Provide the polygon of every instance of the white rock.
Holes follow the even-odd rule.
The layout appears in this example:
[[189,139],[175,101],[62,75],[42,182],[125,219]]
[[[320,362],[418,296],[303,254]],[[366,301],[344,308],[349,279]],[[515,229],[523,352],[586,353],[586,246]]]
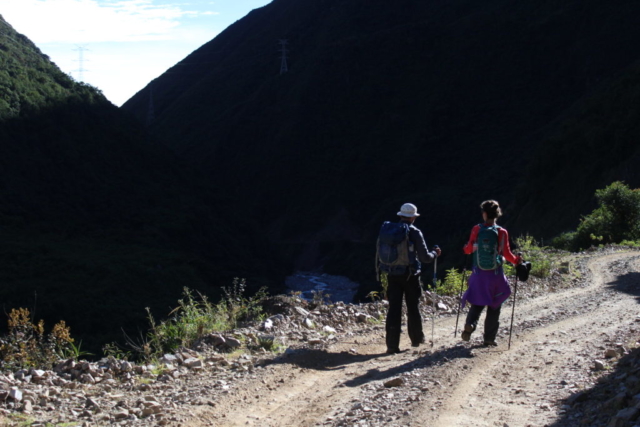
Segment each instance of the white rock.
[[118,409],[113,415],[116,420],[120,420],[128,417],[129,415],[129,411],[126,409]]
[[261,325],[260,329],[267,331],[270,331],[273,327],[274,325],[272,320],[268,318],[269,319],[265,319],[265,320]]
[[304,317],[308,317],[310,313],[306,310],[300,307],[295,306],[294,309],[300,316]]
[[23,394],[18,388],[14,387],[12,387],[9,392],[9,398],[17,402],[19,402],[22,400]]
[[437,310],[444,311],[449,311],[449,307],[445,304],[441,302],[438,302],[437,305]]
[[191,369],[199,369],[203,367],[203,363],[202,360],[195,358],[189,358],[185,360],[184,359],[183,365]]
[[178,362],[178,358],[174,355],[170,354],[165,354],[160,361],[166,364],[175,364]]

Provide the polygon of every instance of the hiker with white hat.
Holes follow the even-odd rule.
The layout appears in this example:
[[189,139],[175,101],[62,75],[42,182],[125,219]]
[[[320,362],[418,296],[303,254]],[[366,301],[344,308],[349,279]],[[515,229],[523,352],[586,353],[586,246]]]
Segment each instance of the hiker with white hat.
[[407,308],[407,329],[413,347],[417,347],[425,341],[422,326],[422,320],[419,309],[419,301],[422,291],[420,280],[421,268],[421,263],[432,263],[442,252],[436,246],[433,251],[429,251],[422,233],[413,223],[419,215],[416,206],[410,203],[404,203],[398,213],[399,221],[395,223],[387,221],[383,223],[378,240],[376,263],[377,269],[387,273],[388,284],[387,295],[389,303],[389,308],[386,320],[386,335],[387,353],[392,354],[401,352],[399,347],[401,330],[403,297],[406,302]]

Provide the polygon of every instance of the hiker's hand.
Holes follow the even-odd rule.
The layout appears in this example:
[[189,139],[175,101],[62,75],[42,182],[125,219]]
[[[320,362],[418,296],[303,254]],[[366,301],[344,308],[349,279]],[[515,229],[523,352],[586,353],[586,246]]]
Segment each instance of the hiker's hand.
[[434,251],[436,252],[436,256],[438,257],[440,256],[442,251],[441,250],[438,246],[434,247]]

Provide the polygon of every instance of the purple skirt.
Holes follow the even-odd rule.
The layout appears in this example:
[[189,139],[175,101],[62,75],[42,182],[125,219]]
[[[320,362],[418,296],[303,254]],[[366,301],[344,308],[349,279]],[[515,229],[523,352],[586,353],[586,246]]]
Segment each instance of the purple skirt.
[[497,308],[511,295],[511,290],[507,279],[501,267],[495,270],[484,270],[474,267],[473,272],[469,279],[469,285],[467,290],[463,295],[461,301],[461,307],[465,306],[467,302],[474,305],[485,306],[489,306],[493,309]]

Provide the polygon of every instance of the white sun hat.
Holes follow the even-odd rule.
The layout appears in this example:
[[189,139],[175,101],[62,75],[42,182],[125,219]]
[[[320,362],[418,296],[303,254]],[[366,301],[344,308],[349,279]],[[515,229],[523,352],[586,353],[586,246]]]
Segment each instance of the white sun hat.
[[421,215],[417,213],[417,207],[414,205],[410,203],[406,203],[401,206],[400,212],[397,213],[398,216],[411,217],[416,217]]

